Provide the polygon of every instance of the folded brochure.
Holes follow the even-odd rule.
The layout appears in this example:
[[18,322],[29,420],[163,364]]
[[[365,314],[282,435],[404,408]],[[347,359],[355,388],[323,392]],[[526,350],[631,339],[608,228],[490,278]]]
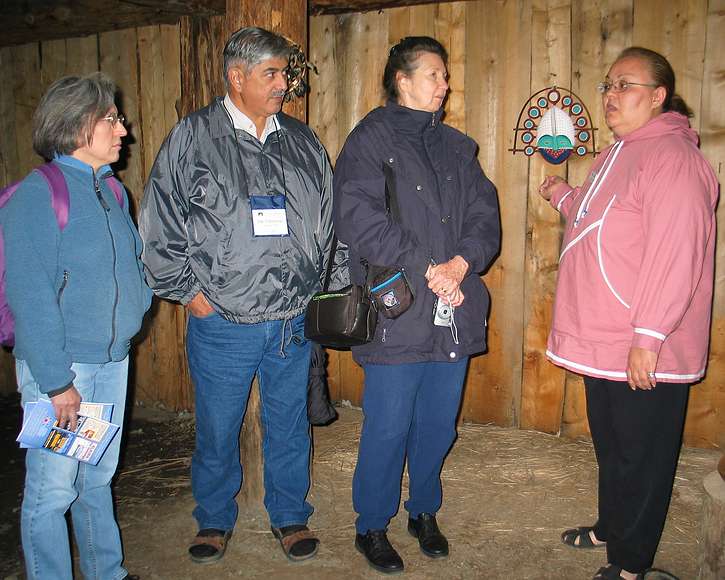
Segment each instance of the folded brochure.
[[46,400],[40,400],[36,402],[32,401],[25,404],[23,424],[17,440],[23,448],[40,448],[95,465],[99,462],[104,452],[120,427],[110,422],[114,405],[110,403],[81,403],[77,426],[75,431],[59,427],[52,403]]

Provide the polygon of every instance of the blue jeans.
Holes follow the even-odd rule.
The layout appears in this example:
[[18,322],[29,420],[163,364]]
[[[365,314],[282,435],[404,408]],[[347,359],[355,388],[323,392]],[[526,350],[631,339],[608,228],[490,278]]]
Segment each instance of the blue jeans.
[[435,514],[440,508],[442,501],[442,489],[440,475],[443,463],[456,437],[456,422],[467,365],[468,357],[456,362],[432,362],[386,365],[366,364],[363,403],[364,420],[360,440],[357,464],[353,479],[353,507],[359,515],[356,521],[356,532],[363,534],[370,530],[386,529],[390,520],[398,511],[401,492],[401,480],[406,457],[408,461],[409,485],[409,498],[404,504],[411,517],[416,518],[421,513]]
[[[28,580],[72,580],[72,564],[65,513],[70,508],[76,542],[80,556],[80,568],[86,580],[118,580],[125,577],[128,572],[122,567],[123,555],[119,530],[114,515],[113,501],[110,484],[117,467],[121,438],[119,432],[111,442],[99,463],[95,466],[39,449],[28,449],[26,457],[26,478],[21,513],[21,534]],[[71,367],[76,376],[73,384],[85,402],[114,403],[112,422],[123,425],[126,400],[128,361],[127,356],[123,361],[103,364],[74,363]],[[16,373],[23,404],[48,397],[41,394],[25,360],[16,360]]]
[[251,324],[233,324],[215,313],[205,318],[189,317],[187,336],[189,368],[195,387],[196,421],[196,447],[192,460],[192,491],[197,504],[193,513],[200,529],[211,528],[233,530],[238,513],[235,497],[242,485],[239,436],[253,377],[258,372],[263,432],[265,504],[272,525],[276,527],[306,523],[313,510],[305,499],[309,489],[310,438],[306,407],[308,377],[311,345],[304,337],[304,317]]

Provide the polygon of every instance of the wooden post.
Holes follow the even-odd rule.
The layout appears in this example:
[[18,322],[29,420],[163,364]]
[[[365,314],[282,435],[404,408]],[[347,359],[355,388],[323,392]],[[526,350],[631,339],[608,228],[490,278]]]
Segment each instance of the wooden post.
[[725,454],[720,459],[719,469],[709,474],[704,481],[705,494],[701,532],[698,580],[713,580],[725,578]]
[[[307,49],[307,0],[269,0],[263,3],[256,0],[226,0],[225,35],[220,47],[234,31],[246,26],[258,26],[282,35],[299,44],[306,53]],[[242,489],[237,499],[241,509],[253,512],[260,509],[262,499],[264,495],[262,441],[263,434],[260,417],[260,404],[258,384],[255,378],[250,395],[240,439],[241,453],[244,477]],[[307,118],[306,98],[297,98],[283,107],[285,112],[305,122]]]

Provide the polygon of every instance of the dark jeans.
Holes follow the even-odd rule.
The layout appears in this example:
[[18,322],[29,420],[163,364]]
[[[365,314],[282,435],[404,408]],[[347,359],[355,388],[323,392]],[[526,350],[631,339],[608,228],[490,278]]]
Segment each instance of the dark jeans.
[[311,347],[303,332],[304,317],[300,316],[288,321],[277,320],[255,324],[234,324],[215,314],[205,318],[190,317],[187,332],[187,346],[190,372],[195,386],[196,416],[196,447],[192,460],[192,489],[197,505],[194,512],[199,528],[233,529],[238,513],[235,497],[240,489],[242,481],[239,435],[253,377],[258,373],[263,432],[265,504],[272,525],[276,527],[306,523],[313,509],[306,499],[309,487],[310,435],[306,409],[308,373]]
[[442,503],[441,471],[444,460],[456,437],[456,422],[467,365],[468,357],[456,362],[428,362],[386,365],[364,364],[365,380],[363,403],[364,418],[359,447],[357,464],[353,479],[353,506],[358,515],[356,529],[358,533],[387,528],[388,522],[398,511],[401,492],[401,480],[406,457],[408,461],[409,485],[409,498],[404,505],[412,518],[422,513],[436,514]]
[[631,390],[626,382],[585,377],[587,413],[599,469],[599,518],[594,528],[597,538],[607,542],[608,561],[630,572],[640,573],[652,565],[667,515],[681,443],[689,390],[689,384],[660,383],[652,390]]

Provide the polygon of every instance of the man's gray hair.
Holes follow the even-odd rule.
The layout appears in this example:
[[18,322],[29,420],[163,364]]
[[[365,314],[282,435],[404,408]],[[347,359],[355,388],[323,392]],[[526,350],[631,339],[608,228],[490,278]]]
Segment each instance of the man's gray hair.
[[233,33],[225,45],[223,54],[224,60],[224,77],[225,83],[228,88],[228,71],[233,66],[242,65],[247,73],[254,67],[263,61],[272,58],[278,58],[289,59],[291,47],[289,41],[283,37],[267,30],[257,27],[245,27]]
[[96,122],[101,118],[113,107],[116,87],[112,80],[102,73],[93,73],[82,77],[68,76],[57,80],[51,85],[41,99],[33,118],[33,149],[48,161],[59,155],[68,155],[85,144],[90,143]]

